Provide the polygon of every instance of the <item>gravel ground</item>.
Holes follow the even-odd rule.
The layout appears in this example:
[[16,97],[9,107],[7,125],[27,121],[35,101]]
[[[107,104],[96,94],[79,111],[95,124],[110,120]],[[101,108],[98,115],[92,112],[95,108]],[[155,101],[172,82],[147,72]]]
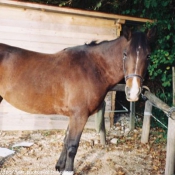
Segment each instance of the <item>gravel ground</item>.
[[[141,129],[137,129],[130,133],[127,127],[127,122],[124,120],[118,122],[114,128],[107,132],[107,146],[100,146],[99,136],[94,130],[86,129],[83,132],[80,144],[75,160],[75,175],[163,175],[164,173],[166,148],[166,142],[156,143],[157,136],[153,130],[149,144],[140,144]],[[59,173],[55,171],[54,167],[62,149],[63,141],[65,130],[47,130],[45,131],[4,131],[0,132],[0,147],[3,147],[11,149],[14,144],[22,142],[22,141],[33,142],[34,144],[29,147],[20,147],[14,148],[15,154],[5,159],[1,157],[0,162],[0,175],[28,175],[32,174],[39,175],[58,175]],[[160,133],[158,138],[161,138]]]

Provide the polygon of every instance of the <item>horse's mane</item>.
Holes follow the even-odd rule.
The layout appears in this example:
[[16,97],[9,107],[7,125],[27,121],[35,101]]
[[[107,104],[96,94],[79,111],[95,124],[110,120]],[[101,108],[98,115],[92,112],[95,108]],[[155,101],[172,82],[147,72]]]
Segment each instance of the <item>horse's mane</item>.
[[94,40],[89,43],[85,43],[86,46],[96,46],[109,41],[105,40],[98,43],[98,41],[96,40]]

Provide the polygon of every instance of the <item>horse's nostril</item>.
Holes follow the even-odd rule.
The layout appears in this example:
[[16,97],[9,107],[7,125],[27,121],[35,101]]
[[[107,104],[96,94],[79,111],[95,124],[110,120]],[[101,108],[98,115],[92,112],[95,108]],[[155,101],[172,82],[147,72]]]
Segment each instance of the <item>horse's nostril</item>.
[[130,96],[130,89],[127,85],[125,88],[125,92],[127,96]]

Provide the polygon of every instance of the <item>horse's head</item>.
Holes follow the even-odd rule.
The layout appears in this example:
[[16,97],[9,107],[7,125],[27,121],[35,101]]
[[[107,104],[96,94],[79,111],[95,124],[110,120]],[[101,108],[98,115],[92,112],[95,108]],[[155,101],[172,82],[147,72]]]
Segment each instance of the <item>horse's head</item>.
[[141,92],[142,88],[142,84],[145,76],[149,61],[150,53],[149,42],[151,38],[155,35],[155,28],[154,28],[150,30],[146,33],[140,32],[131,33],[130,29],[125,28],[123,32],[124,37],[127,39],[127,44],[124,50],[123,55],[123,68],[125,76],[126,85],[125,89],[126,97],[128,101],[137,101]]

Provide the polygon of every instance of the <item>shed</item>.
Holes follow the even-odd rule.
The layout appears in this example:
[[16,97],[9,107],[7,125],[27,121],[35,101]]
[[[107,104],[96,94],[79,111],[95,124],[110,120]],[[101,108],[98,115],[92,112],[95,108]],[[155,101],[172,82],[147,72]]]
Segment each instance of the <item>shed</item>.
[[[66,8],[30,3],[8,0],[0,0],[0,42],[11,45],[31,50],[46,53],[52,53],[57,52],[65,48],[91,42],[93,40],[101,41],[104,40],[110,40],[114,39],[120,35],[121,25],[127,22],[143,23],[151,20],[147,19],[124,16],[113,14],[109,14],[97,12]],[[0,130],[23,130],[46,129],[61,129],[66,127],[65,122],[67,122],[66,117],[50,115],[50,116],[29,114],[16,109],[3,100],[0,107]],[[116,93],[110,92],[107,99],[107,110],[111,110],[114,106],[112,102]],[[90,122],[89,127],[93,126]]]

